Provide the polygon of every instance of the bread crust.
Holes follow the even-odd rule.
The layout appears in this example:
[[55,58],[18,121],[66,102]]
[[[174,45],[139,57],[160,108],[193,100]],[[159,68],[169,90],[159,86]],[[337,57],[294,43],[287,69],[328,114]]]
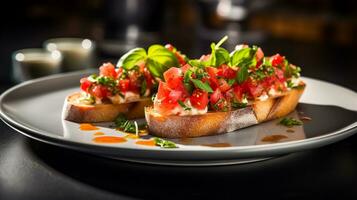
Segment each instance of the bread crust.
[[79,123],[86,123],[107,122],[114,121],[117,116],[121,113],[125,115],[128,119],[143,118],[144,116],[144,107],[152,105],[152,100],[149,98],[144,98],[137,101],[133,102],[118,104],[100,104],[90,105],[79,103],[77,101],[81,96],[80,92],[78,92],[68,96],[65,100],[63,111],[63,119]]
[[197,115],[179,116],[175,115],[167,116],[163,116],[154,112],[152,107],[145,107],[145,115],[148,126],[149,133],[156,136],[168,138],[177,138],[194,137],[216,135],[232,131],[284,116],[293,111],[298,103],[300,97],[305,89],[305,85],[303,85],[297,89],[293,89],[281,96],[271,97],[264,101],[255,101],[247,107],[227,112],[211,112],[201,115]]

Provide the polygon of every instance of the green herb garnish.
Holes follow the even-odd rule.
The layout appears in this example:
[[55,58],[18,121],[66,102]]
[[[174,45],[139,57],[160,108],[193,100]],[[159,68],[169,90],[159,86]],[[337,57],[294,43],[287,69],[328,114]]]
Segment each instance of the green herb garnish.
[[127,70],[131,70],[141,62],[145,62],[146,66],[153,76],[156,77],[162,78],[164,72],[171,67],[178,66],[178,61],[175,55],[170,51],[164,47],[156,44],[149,47],[147,52],[142,48],[137,48],[133,49],[125,54],[121,57],[117,64],[118,67],[122,67]]
[[213,91],[209,84],[206,82],[202,82],[201,80],[195,79],[191,79],[191,80],[197,88],[201,89],[205,91],[210,92],[212,93]]
[[283,118],[279,123],[279,124],[289,127],[296,126],[300,126],[304,124],[300,121],[291,117],[285,117],[287,118]]
[[191,110],[191,108],[186,105],[180,100],[178,100],[179,105],[186,111],[187,110]]
[[162,148],[178,148],[176,144],[173,142],[166,140],[160,138],[154,137],[154,139],[156,146],[158,146]]
[[[122,114],[120,114],[115,120],[114,122],[116,127],[117,128],[122,131],[129,133],[136,133],[136,127],[134,121],[127,120],[127,118]],[[139,126],[138,124],[138,129],[142,129],[145,128],[146,124],[140,124]]]

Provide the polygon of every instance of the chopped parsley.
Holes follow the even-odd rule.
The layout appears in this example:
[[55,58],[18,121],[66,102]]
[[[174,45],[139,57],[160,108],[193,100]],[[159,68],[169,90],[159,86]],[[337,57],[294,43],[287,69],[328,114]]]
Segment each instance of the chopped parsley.
[[296,126],[300,126],[304,124],[300,121],[291,117],[286,117],[282,119],[279,123],[279,124],[289,127]]
[[[127,118],[122,114],[120,114],[115,120],[114,122],[117,128],[122,131],[130,133],[136,133],[136,129],[135,122],[133,121],[127,120]],[[147,124],[142,124],[137,128],[140,129],[141,129],[145,127],[146,125]]]
[[163,148],[178,148],[178,147],[174,142],[166,140],[160,138],[154,137],[155,145],[160,147]]

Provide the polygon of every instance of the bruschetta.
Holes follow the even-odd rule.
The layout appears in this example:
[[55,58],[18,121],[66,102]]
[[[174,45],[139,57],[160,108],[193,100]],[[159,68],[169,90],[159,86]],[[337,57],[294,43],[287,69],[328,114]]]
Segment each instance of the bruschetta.
[[212,50],[211,54],[202,56],[199,60],[191,60],[181,68],[171,68],[164,73],[164,80],[159,82],[158,92],[155,97],[153,106],[146,107],[145,112],[149,133],[153,135],[168,138],[195,137],[222,134],[284,116],[293,111],[298,103],[298,101],[304,90],[305,84],[300,78],[300,68],[289,63],[286,58],[278,54],[270,57],[264,57],[263,51],[255,46],[240,45],[231,53],[221,47],[222,41],[211,45]]
[[171,45],[162,46],[160,45],[152,45],[146,50],[142,48],[136,48],[130,51],[121,57],[116,67],[110,63],[104,63],[99,69],[99,75],[94,74],[90,76],[82,78],[80,82],[81,91],[69,95],[65,100],[63,111],[63,119],[79,123],[90,122],[109,122],[114,121],[119,114],[123,114],[129,119],[140,118],[144,118],[144,107],[152,104],[151,95],[156,92],[158,80],[162,78],[164,72],[170,67],[175,66],[179,67],[185,63],[186,57],[178,51]]

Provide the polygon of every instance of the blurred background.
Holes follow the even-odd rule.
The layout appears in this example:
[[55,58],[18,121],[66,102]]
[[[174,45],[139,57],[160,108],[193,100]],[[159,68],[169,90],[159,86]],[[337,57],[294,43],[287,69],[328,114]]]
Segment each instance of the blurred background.
[[[290,62],[302,67],[304,76],[313,77],[329,81],[357,90],[357,78],[356,51],[355,46],[357,42],[357,1],[349,0],[176,0],[78,0],[72,1],[38,0],[27,1],[22,0],[4,2],[0,8],[0,86],[7,87],[15,83],[16,65],[12,60],[15,51],[28,48],[49,48],[47,39],[56,38],[82,38],[88,40],[80,40],[82,47],[90,48],[91,52],[84,53],[80,50],[90,62],[81,62],[87,66],[75,67],[68,69],[49,72],[72,71],[81,68],[97,68],[101,63],[109,61],[116,63],[119,57],[128,50],[137,46],[146,47],[153,43],[171,43],[188,56],[192,58],[208,53],[211,41],[217,41],[225,35],[229,35],[229,40],[225,43],[225,47],[233,49],[235,45],[240,43],[255,44],[262,47],[266,55],[271,55],[279,52],[288,58]],[[23,56],[16,56],[17,61],[23,60]],[[74,60],[79,57],[75,55]]]

